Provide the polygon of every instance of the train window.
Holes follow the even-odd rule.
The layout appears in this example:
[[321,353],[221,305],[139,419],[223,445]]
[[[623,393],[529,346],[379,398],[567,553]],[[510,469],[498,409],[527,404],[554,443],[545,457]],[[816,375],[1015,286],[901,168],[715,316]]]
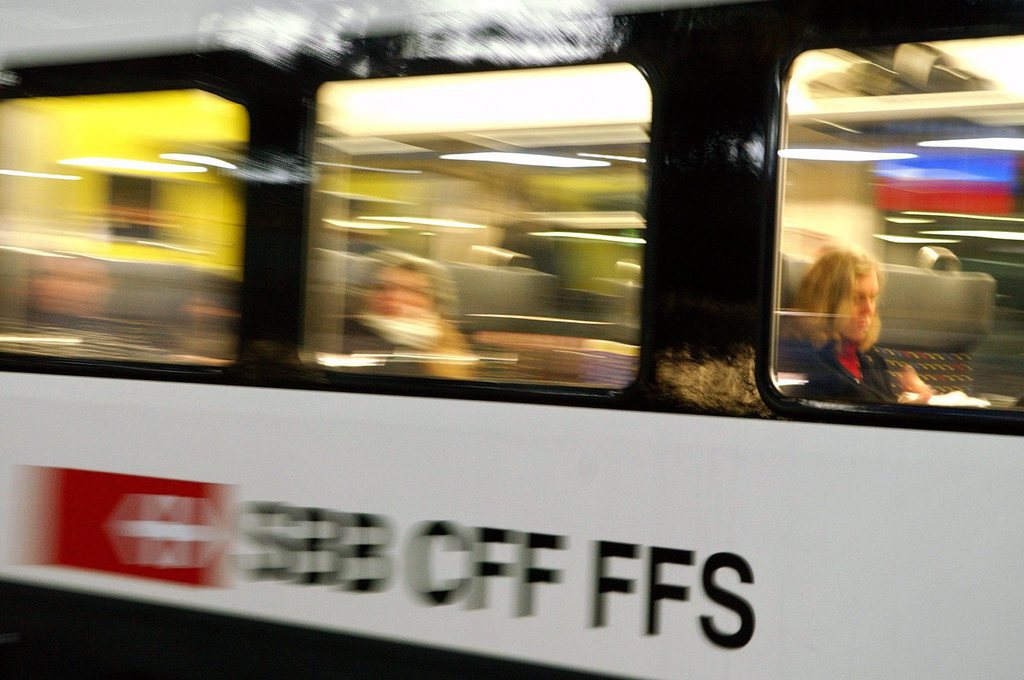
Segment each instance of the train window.
[[774,380],[783,394],[807,399],[989,408],[1018,408],[1024,391],[1024,81],[1016,65],[1024,55],[1024,36],[806,52],[796,60],[789,83],[780,162],[781,192]]
[[318,92],[304,346],[309,359],[334,370],[500,382],[620,388],[633,381],[638,365],[639,328],[651,94],[646,81],[632,65],[614,64],[488,73],[414,77],[324,84]]
[[235,355],[243,214],[242,188],[231,172],[248,143],[248,118],[244,107],[203,91],[180,91],[14,99],[0,102],[0,282],[0,352],[64,358],[207,365],[230,362]]

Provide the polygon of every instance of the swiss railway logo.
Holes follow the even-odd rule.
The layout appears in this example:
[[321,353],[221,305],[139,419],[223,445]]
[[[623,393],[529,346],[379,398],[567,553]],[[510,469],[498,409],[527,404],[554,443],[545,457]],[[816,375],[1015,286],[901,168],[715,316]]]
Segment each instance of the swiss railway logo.
[[211,499],[161,494],[129,494],[123,496],[105,525],[106,533],[122,564],[169,569],[182,568],[202,569],[211,565],[227,538],[222,526],[217,508]]
[[42,556],[41,562],[195,585],[225,585],[226,555],[231,538],[230,487],[224,485],[60,468],[38,468],[50,490],[49,513],[53,521],[39,528],[50,548]]

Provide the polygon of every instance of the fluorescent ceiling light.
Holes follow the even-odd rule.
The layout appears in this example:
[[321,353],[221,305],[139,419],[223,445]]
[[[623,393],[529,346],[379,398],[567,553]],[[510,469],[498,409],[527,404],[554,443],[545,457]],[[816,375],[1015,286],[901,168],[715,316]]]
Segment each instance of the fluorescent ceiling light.
[[779,156],[788,159],[820,161],[851,162],[865,162],[887,160],[897,160],[915,158],[917,154],[898,152],[877,152],[840,149],[816,148],[808,148],[804,149],[783,149],[778,152]]
[[646,80],[634,66],[622,63],[477,73],[375,79],[327,83],[320,88],[317,98],[322,117],[317,121],[353,137],[457,133],[546,128],[576,128],[607,125],[649,124],[651,116],[651,92]]
[[361,216],[357,219],[378,222],[385,222],[389,223],[421,225],[444,228],[471,229],[484,229],[487,225],[463,222],[452,220],[431,218],[415,217],[379,216]]
[[638,213],[634,211],[572,211],[570,212],[549,212],[527,213],[528,218],[532,221],[595,229],[605,229],[609,228],[618,229],[627,228],[644,229],[646,225],[644,218]]
[[70,181],[83,179],[79,176],[73,175],[54,174],[48,173],[40,173],[7,169],[0,169],[0,175],[29,178],[46,179],[61,180]]
[[586,153],[577,153],[577,156],[588,158],[593,158],[611,160],[616,160],[643,164],[647,162],[645,158],[629,156],[610,155],[606,154]]
[[[72,252],[72,257],[84,258],[101,262],[120,263],[126,263],[137,262],[139,260],[114,257],[109,257],[80,252]],[[165,261],[158,262],[154,261],[146,266],[159,267],[172,267],[173,263]]]
[[58,164],[105,170],[120,170],[159,173],[202,173],[207,172],[207,168],[202,166],[152,162],[127,159],[103,157],[83,157],[58,160]]
[[554,231],[548,232],[529,232],[530,235],[537,236],[555,238],[565,238],[602,241],[633,244],[645,244],[646,240],[636,237],[628,237],[578,232]]
[[907,215],[931,216],[938,217],[947,217],[976,220],[993,221],[1012,222],[1017,223],[1024,222],[1024,218],[1020,218],[988,215],[938,212],[914,211],[903,211]]
[[610,166],[609,162],[535,154],[504,152],[473,152],[471,153],[449,154],[441,155],[440,159],[451,160],[459,160],[488,162],[540,167],[565,168],[600,167]]
[[953,236],[968,237],[994,240],[1017,241],[1024,241],[1024,233],[1020,232],[1001,231],[993,230],[938,230],[934,231],[925,231],[919,232],[923,234],[943,236]]
[[958,243],[961,241],[954,239],[928,238],[920,237],[891,235],[875,234],[874,237],[880,240],[892,243],[907,244],[949,244]]
[[989,138],[934,140],[919,142],[917,146],[928,147],[957,148],[1015,151],[1024,151],[1024,138],[987,137]]
[[323,219],[323,222],[335,228],[349,230],[390,230],[407,229],[408,227],[404,225],[394,224],[370,224],[363,222],[350,221],[346,220],[328,219]]
[[192,154],[174,153],[160,154],[161,159],[190,163],[233,170],[238,168],[236,165],[221,159],[209,156]]

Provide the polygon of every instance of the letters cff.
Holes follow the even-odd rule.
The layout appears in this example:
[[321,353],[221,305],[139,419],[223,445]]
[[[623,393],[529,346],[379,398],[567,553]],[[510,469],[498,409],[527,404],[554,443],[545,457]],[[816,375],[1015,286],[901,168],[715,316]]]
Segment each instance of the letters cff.
[[[389,588],[399,564],[411,591],[426,605],[437,606],[461,603],[468,609],[487,608],[488,581],[507,577],[513,594],[512,611],[515,616],[534,616],[541,586],[561,583],[563,570],[551,567],[552,551],[569,550],[567,536],[484,527],[469,528],[449,521],[426,521],[411,527],[399,553],[397,533],[390,519],[381,515],[292,506],[283,503],[257,502],[246,505],[241,516],[241,532],[256,552],[236,556],[239,568],[252,578],[310,585],[330,585],[346,591],[372,593]],[[620,595],[631,595],[641,587],[642,631],[647,635],[660,635],[662,609],[666,601],[688,602],[692,586],[663,573],[674,565],[677,570],[696,566],[694,551],[607,541],[592,541],[592,575],[589,581],[590,627],[608,626],[609,610]],[[754,611],[748,601],[719,582],[720,575],[743,584],[753,584],[753,573],[747,561],[735,553],[719,552],[705,558],[699,568],[700,584],[705,599],[714,604],[714,612],[698,615],[699,629],[710,643],[722,648],[739,649],[751,641],[755,626]],[[641,566],[639,578],[622,575],[637,565]]]

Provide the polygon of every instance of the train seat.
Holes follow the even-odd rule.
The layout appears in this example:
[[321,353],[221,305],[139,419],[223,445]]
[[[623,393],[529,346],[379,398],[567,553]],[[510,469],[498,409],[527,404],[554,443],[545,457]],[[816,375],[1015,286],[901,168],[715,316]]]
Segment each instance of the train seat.
[[524,327],[532,319],[547,318],[553,316],[558,289],[557,277],[536,270],[520,267],[503,267],[473,264],[447,263],[445,267],[453,282],[455,289],[455,305],[460,319],[467,331],[486,330],[511,330]]

